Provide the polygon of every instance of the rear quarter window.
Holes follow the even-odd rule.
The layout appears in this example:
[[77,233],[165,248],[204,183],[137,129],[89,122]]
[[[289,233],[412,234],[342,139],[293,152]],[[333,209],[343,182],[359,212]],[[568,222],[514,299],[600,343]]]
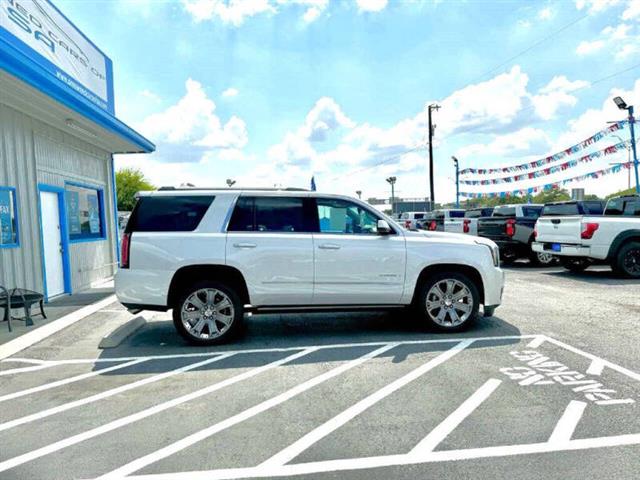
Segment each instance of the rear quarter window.
[[542,208],[540,207],[522,207],[523,215],[526,218],[538,218],[542,212]]
[[214,200],[215,196],[151,196],[140,198],[135,207],[127,224],[126,232],[183,232],[192,231],[197,228],[206,212]]

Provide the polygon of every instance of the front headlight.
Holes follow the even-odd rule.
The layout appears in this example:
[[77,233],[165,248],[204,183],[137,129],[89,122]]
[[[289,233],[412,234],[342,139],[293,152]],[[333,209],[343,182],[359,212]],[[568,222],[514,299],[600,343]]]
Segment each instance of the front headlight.
[[500,255],[498,246],[494,244],[492,245],[484,243],[476,242],[478,245],[482,245],[488,248],[491,254],[494,266],[499,268],[500,262]]

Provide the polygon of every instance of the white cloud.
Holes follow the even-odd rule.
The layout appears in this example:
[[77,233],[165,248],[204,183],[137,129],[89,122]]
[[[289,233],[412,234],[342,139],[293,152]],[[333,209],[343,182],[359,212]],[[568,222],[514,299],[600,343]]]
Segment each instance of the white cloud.
[[541,20],[549,20],[555,17],[555,10],[549,6],[548,6],[538,11],[537,17]]
[[578,10],[586,9],[590,13],[592,14],[601,12],[611,7],[621,4],[623,0],[576,0],[575,3]]
[[384,10],[387,6],[389,0],[356,0],[357,5],[360,12],[378,12]]
[[145,89],[140,92],[140,95],[156,103],[160,103],[161,99],[158,95],[151,91],[147,89]]
[[551,145],[549,137],[543,130],[531,127],[526,127],[515,132],[502,135],[495,135],[490,143],[486,144],[472,144],[461,148],[456,151],[456,156],[464,159],[473,162],[473,157],[492,155],[502,157],[509,157],[527,155],[534,153],[543,154],[547,152]]
[[276,11],[273,5],[267,0],[229,0],[228,2],[224,0],[182,0],[182,4],[186,11],[192,16],[195,21],[199,22],[212,19],[217,17],[223,22],[237,26],[243,23],[245,19],[263,13],[275,13]]
[[200,83],[189,78],[185,83],[186,93],[178,102],[161,112],[153,114],[144,119],[138,127],[142,132],[158,144],[158,155],[165,157],[165,153],[170,154],[175,153],[181,156],[182,161],[198,161],[207,149],[243,148],[248,140],[246,128],[244,121],[237,117],[233,116],[223,125],[219,118],[215,113],[216,105],[207,95]]
[[589,82],[578,80],[572,82],[568,80],[566,76],[555,76],[548,84],[540,89],[536,95],[532,95],[531,100],[539,117],[545,120],[549,120],[555,117],[556,112],[566,106],[574,106],[577,102],[577,98],[569,93],[589,86]]
[[238,89],[234,88],[235,87],[230,87],[223,91],[221,95],[224,98],[229,98],[237,96],[239,93]]
[[601,40],[595,40],[593,41],[584,41],[580,42],[580,43],[576,49],[576,53],[579,55],[588,55],[596,52],[600,50],[605,46],[605,42]]
[[628,6],[622,14],[622,20],[633,20],[635,19],[640,20],[640,2],[636,0],[631,0]]

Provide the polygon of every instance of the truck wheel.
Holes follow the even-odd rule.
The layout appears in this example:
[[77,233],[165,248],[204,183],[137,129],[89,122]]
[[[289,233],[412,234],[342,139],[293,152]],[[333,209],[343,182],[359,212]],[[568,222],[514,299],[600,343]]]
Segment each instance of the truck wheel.
[[479,306],[479,295],[477,286],[466,275],[455,272],[443,272],[427,279],[422,285],[417,298],[419,311],[429,326],[442,331],[458,331],[468,327],[477,317]]
[[613,267],[614,271],[630,278],[640,278],[640,242],[634,241],[625,244],[620,248],[613,263]]
[[587,269],[593,262],[588,258],[580,257],[560,257],[560,262],[563,267],[568,270],[572,272],[577,273],[581,272]]
[[180,334],[189,342],[196,345],[213,345],[226,342],[238,332],[243,318],[243,304],[239,297],[234,290],[221,283],[210,281],[201,281],[194,284],[184,290],[173,309],[173,319],[175,327]]
[[532,252],[530,258],[530,263],[535,266],[548,267],[552,266],[557,264],[558,262],[557,256],[551,254],[546,252]]

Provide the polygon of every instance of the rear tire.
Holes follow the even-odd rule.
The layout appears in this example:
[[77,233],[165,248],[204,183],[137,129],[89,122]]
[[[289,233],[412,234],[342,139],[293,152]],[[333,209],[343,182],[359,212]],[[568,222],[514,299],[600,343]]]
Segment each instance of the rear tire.
[[614,272],[618,273],[628,278],[640,278],[640,242],[632,241],[623,245],[619,250],[614,260],[612,265]]
[[581,257],[560,257],[560,262],[563,267],[568,270],[574,273],[578,273],[582,272],[594,263],[589,258]]
[[425,322],[429,326],[439,331],[454,332],[468,328],[477,318],[480,298],[476,284],[464,274],[456,272],[444,272],[429,277],[420,287],[417,297],[417,309],[421,317],[421,322]]
[[173,318],[175,329],[190,343],[196,345],[215,345],[229,341],[239,332],[244,315],[243,304],[239,296],[233,289],[222,283],[213,281],[201,281],[188,286],[179,296],[173,310]]
[[530,258],[530,262],[533,266],[546,267],[550,267],[556,265],[558,262],[557,256],[544,252],[534,252],[533,250],[529,258]]

